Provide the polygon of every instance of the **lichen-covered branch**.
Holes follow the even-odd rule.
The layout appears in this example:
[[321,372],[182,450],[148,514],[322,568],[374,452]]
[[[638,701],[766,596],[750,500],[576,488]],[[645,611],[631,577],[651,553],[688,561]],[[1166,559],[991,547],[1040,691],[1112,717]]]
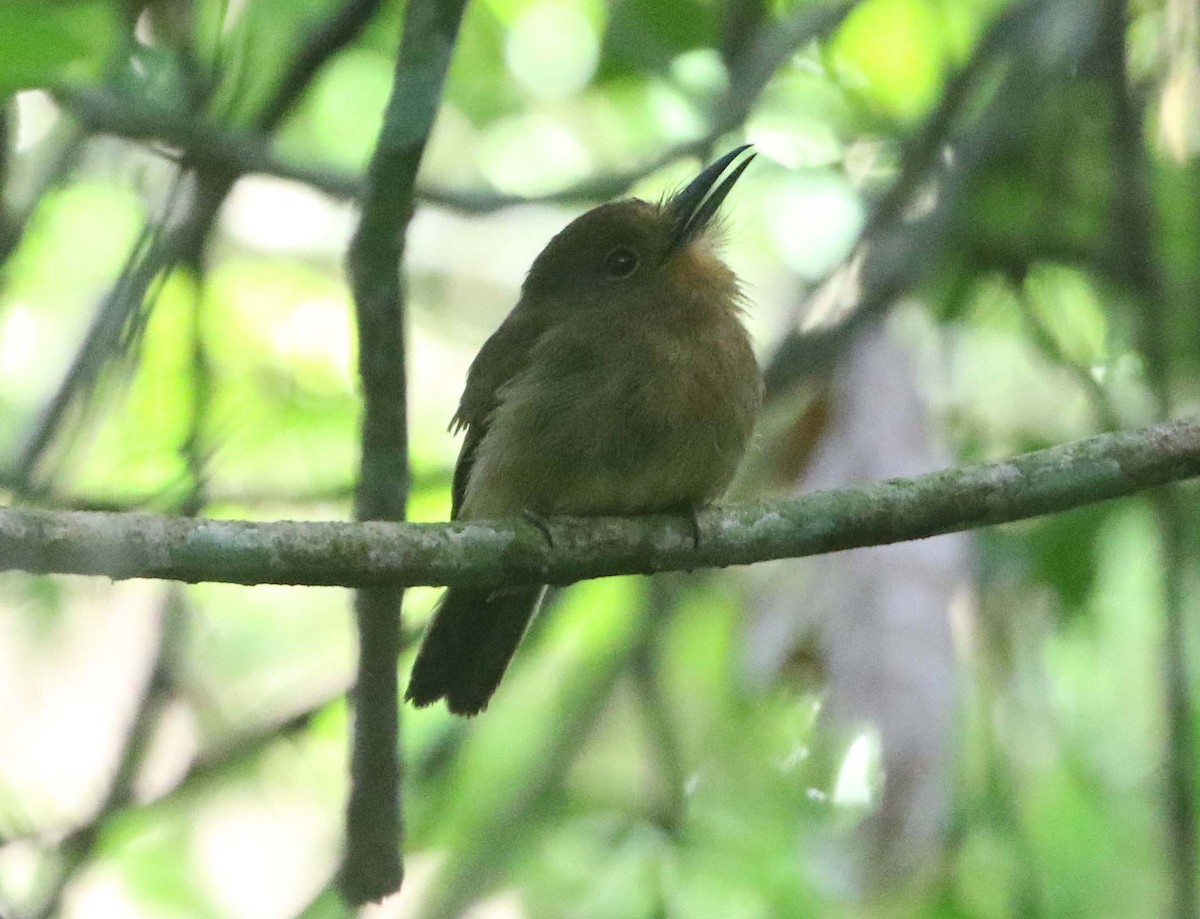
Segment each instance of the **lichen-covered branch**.
[[0,569],[248,584],[339,585],[485,585],[525,581],[561,584],[587,578],[736,565],[885,544],[1025,519],[1129,495],[1162,484],[1200,476],[1200,417],[1191,417],[1129,432],[1106,434],[999,461],[782,500],[715,508],[701,513],[702,543],[694,548],[690,522],[673,516],[549,520],[550,548],[539,528],[524,520],[474,521],[442,524],[313,522],[252,522],[170,518],[151,515],[0,509]]

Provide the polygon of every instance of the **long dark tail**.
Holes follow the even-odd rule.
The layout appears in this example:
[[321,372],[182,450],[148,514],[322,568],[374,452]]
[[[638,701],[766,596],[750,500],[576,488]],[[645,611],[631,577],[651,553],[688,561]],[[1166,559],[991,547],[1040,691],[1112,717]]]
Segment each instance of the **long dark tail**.
[[406,690],[406,698],[418,706],[426,706],[444,697],[451,712],[462,715],[474,715],[486,708],[539,604],[544,590],[543,586],[522,586],[491,591],[460,588],[448,590],[441,601],[425,634]]

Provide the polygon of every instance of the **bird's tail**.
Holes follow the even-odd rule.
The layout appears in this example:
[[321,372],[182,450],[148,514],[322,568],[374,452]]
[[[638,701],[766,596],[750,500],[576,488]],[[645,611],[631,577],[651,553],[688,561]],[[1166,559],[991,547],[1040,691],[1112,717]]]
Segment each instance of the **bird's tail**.
[[424,636],[409,682],[405,697],[418,706],[426,706],[444,697],[451,712],[462,715],[474,715],[486,708],[539,604],[545,588],[541,586],[524,586],[490,590],[454,588],[445,593]]

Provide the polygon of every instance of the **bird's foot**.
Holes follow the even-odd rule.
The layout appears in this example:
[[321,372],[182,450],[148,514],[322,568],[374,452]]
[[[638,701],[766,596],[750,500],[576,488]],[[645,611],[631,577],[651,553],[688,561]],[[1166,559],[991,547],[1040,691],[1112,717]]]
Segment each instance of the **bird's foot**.
[[550,529],[548,520],[545,516],[530,508],[525,508],[520,511],[520,516],[537,530],[544,540],[548,548],[552,550],[555,548],[554,540]]
[[697,504],[688,502],[678,507],[678,511],[684,516],[689,526],[694,550],[700,550],[702,539],[702,533],[700,517],[701,506]]

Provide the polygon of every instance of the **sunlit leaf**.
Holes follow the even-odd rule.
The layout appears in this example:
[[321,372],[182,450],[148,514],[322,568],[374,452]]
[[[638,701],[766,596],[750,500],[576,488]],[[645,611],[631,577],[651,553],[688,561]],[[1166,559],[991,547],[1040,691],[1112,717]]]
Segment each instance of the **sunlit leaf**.
[[926,0],[868,0],[856,7],[839,31],[830,51],[835,68],[849,87],[860,93],[887,116],[903,121],[919,118],[935,104],[940,94],[944,68],[945,47],[938,14]]

